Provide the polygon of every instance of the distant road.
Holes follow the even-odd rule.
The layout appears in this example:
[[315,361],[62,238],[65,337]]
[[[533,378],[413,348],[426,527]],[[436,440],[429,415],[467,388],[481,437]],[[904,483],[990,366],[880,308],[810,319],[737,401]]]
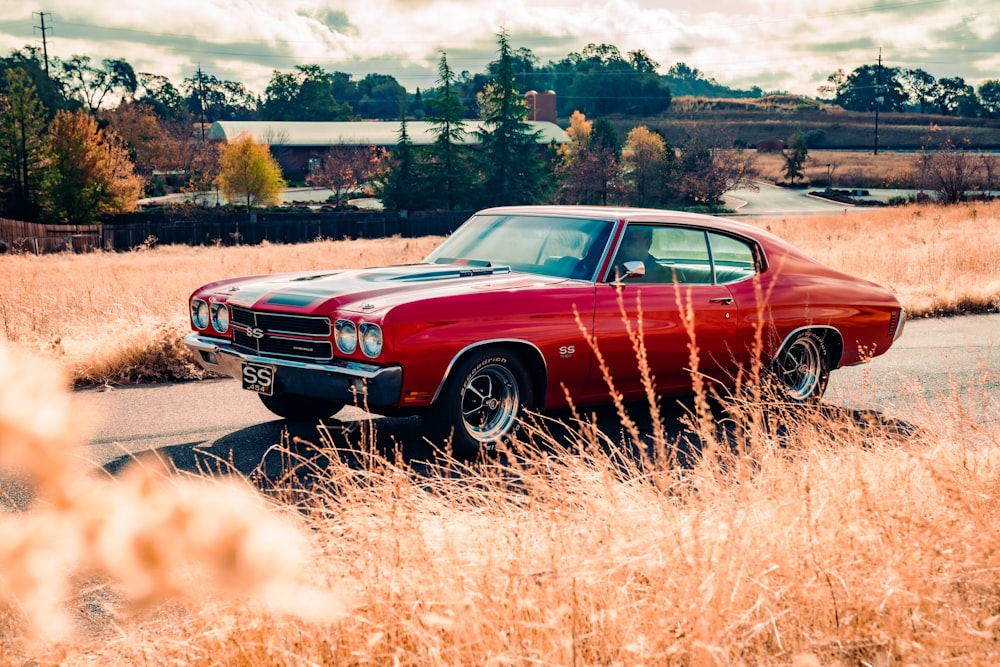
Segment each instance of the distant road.
[[[759,190],[755,192],[750,190],[742,189],[729,192],[724,198],[729,208],[735,209],[737,215],[768,216],[799,214],[810,214],[835,213],[845,211],[865,211],[865,207],[851,206],[808,195],[818,188],[785,188],[758,181]],[[897,195],[910,195],[914,190],[868,189],[867,199],[886,201],[891,197]]]

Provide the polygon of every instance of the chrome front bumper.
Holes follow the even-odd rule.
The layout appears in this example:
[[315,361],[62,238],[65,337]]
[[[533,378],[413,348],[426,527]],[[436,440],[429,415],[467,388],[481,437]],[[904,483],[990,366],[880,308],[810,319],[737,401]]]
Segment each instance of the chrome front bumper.
[[399,403],[402,381],[402,368],[398,366],[382,367],[354,361],[338,360],[328,364],[322,364],[252,355],[234,349],[229,342],[191,332],[184,338],[184,342],[205,369],[241,379],[244,362],[268,365],[275,369],[275,393],[285,393],[376,406],[393,406]]

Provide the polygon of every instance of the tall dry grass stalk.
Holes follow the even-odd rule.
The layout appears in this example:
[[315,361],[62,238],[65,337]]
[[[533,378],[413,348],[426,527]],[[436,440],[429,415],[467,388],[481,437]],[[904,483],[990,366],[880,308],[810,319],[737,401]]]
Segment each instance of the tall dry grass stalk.
[[115,479],[92,476],[83,450],[86,422],[72,411],[65,377],[52,362],[41,362],[0,344],[0,481],[20,481],[19,496],[3,504],[23,507],[20,511],[0,513],[0,659],[11,652],[11,634],[44,641],[65,640],[73,631],[73,597],[106,598],[105,625],[110,625],[115,600],[144,608],[169,600],[194,601],[209,595],[234,595],[257,599],[273,608],[315,618],[329,617],[340,609],[339,597],[306,581],[309,543],[296,516],[266,501],[243,481],[176,477],[154,462],[137,462]]
[[[308,488],[285,487],[310,526],[315,546],[312,563],[301,566],[320,582],[349,581],[356,593],[345,613],[333,621],[301,620],[248,605],[205,598],[165,606],[114,632],[33,650],[42,661],[54,655],[65,665],[115,663],[216,665],[457,664],[788,665],[931,664],[986,665],[1000,660],[1000,619],[995,601],[1000,569],[1000,536],[995,529],[1000,468],[998,433],[973,422],[951,423],[940,415],[924,415],[917,430],[829,408],[762,412],[759,395],[726,401],[710,456],[681,439],[654,443],[652,435],[610,437],[584,417],[570,438],[556,437],[541,420],[505,456],[466,465],[447,460],[423,473],[386,459],[369,440],[359,443],[362,465],[349,463],[327,433],[316,445],[324,457],[288,452],[291,465],[317,482]],[[634,446],[687,450],[687,467],[628,456]],[[9,637],[0,652],[12,663],[27,655]],[[997,398],[983,394],[984,409],[998,410]],[[130,512],[148,511],[142,501]]]

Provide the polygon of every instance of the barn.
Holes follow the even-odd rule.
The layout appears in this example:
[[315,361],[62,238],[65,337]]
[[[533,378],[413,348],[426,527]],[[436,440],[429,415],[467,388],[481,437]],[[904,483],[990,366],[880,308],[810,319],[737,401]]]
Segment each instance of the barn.
[[[209,138],[228,142],[244,134],[250,134],[258,143],[268,145],[287,179],[301,179],[330,150],[339,146],[376,146],[392,149],[399,143],[400,121],[316,122],[255,121],[217,121],[209,127]],[[567,134],[553,121],[526,121],[532,131],[538,132],[538,145],[543,146],[570,142]],[[434,123],[427,121],[408,121],[406,127],[412,145],[432,145],[436,137]],[[471,145],[478,143],[478,132],[483,126],[482,121],[463,121],[465,129],[464,143]]]

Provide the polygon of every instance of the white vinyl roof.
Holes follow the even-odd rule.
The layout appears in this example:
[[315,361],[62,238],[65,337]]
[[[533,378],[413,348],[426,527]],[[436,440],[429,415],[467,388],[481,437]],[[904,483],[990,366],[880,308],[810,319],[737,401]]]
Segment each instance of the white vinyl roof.
[[[394,146],[399,143],[400,121],[320,122],[244,121],[217,121],[210,126],[209,138],[230,141],[244,133],[250,134],[258,143],[273,146],[321,146],[354,145]],[[569,143],[569,138],[557,124],[543,121],[526,121],[532,131],[540,131],[538,144]],[[408,136],[414,145],[429,145],[435,141],[434,124],[427,121],[407,121]],[[476,132],[484,124],[480,121],[463,121],[466,145],[478,143]]]

